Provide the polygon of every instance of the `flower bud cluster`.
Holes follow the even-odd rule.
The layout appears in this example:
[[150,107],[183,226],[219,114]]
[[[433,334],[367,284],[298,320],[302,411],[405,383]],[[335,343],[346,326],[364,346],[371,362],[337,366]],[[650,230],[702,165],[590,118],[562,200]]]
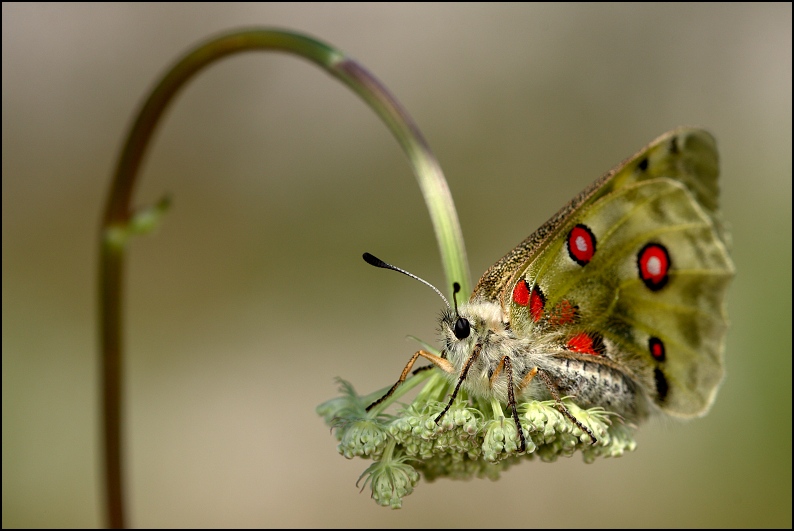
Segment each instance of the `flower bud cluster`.
[[442,417],[446,404],[443,400],[450,390],[439,374],[429,377],[424,389],[412,403],[399,409],[394,416],[378,412],[378,407],[367,413],[371,397],[359,397],[349,383],[340,380],[342,395],[318,406],[317,411],[332,428],[339,442],[338,451],[347,458],[362,457],[376,461],[363,473],[364,485],[370,484],[373,499],[380,505],[400,508],[403,497],[411,493],[421,474],[428,482],[438,478],[467,479],[474,477],[498,479],[500,473],[516,463],[536,456],[545,461],[553,461],[562,456],[567,457],[579,450],[588,464],[599,457],[618,457],[636,448],[631,427],[621,422],[619,418],[600,408],[582,409],[568,400],[564,401],[566,409],[598,439],[594,445],[590,436],[562,412],[554,401],[531,401],[518,404],[517,409],[526,444],[525,452],[519,453],[520,439],[514,420],[487,402],[467,397],[463,390]]
[[371,496],[380,506],[389,506],[393,509],[399,509],[402,505],[402,498],[412,493],[414,487],[419,479],[419,474],[413,467],[405,463],[403,458],[389,458],[377,461],[367,468],[359,479],[366,477],[362,489],[369,483],[371,488]]

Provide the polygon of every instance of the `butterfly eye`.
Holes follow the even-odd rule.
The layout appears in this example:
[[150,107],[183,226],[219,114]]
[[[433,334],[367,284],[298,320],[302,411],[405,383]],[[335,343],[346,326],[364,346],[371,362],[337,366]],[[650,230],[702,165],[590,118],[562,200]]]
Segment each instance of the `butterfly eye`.
[[454,333],[457,339],[462,340],[467,338],[470,334],[470,325],[467,319],[460,317],[457,318],[454,328]]

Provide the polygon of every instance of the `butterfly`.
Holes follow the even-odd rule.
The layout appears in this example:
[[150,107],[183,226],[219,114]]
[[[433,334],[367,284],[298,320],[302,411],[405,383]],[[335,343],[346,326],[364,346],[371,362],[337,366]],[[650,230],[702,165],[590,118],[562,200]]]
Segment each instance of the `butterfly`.
[[[440,318],[441,355],[420,350],[413,355],[396,384],[367,410],[389,397],[406,378],[420,356],[442,371],[455,387],[445,409],[435,418],[437,424],[448,410],[462,387],[470,394],[497,399],[508,406],[519,433],[521,453],[527,446],[516,409],[517,401],[553,399],[562,412],[596,443],[596,436],[573,416],[560,398],[568,396],[580,407],[602,407],[630,421],[640,421],[655,412],[683,418],[702,416],[709,410],[724,375],[723,354],[727,323],[724,296],[735,270],[729,254],[729,236],[722,221],[718,200],[718,157],[714,138],[704,130],[682,127],[664,134],[585,189],[531,235],[484,272],[468,301],[444,309]],[[394,269],[426,283],[412,274],[365,253],[364,259],[373,265]]]

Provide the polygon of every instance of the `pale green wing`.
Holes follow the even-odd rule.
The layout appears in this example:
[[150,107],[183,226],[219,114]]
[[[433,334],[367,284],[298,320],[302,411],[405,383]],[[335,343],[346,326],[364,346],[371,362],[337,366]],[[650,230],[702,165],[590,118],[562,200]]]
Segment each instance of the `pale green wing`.
[[503,290],[502,301],[509,309],[511,327],[519,335],[552,338],[573,352],[607,357],[640,385],[661,409],[675,416],[694,416],[707,411],[723,375],[722,351],[726,327],[724,296],[733,271],[719,217],[717,197],[717,160],[713,140],[707,133],[695,130],[681,130],[665,135],[584,192],[568,207],[538,231],[544,235],[535,242],[531,257],[515,269]]
[[720,239],[727,243],[727,237],[723,231],[718,199],[718,158],[714,138],[704,130],[684,127],[665,133],[634,155],[594,182],[558,212],[552,218],[486,271],[480,279],[472,295],[472,299],[491,300],[499,299],[504,307],[508,303],[516,272],[523,268],[562,232],[562,225],[584,207],[614,190],[635,182],[660,177],[668,177],[684,184],[711,219]]

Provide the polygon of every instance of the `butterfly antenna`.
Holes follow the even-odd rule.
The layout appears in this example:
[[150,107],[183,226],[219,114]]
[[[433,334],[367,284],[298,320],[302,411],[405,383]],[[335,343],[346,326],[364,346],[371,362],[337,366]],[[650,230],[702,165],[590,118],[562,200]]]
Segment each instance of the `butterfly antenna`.
[[455,314],[459,317],[457,302],[457,300],[456,296],[459,291],[460,293],[461,288],[460,284],[458,282],[454,282],[453,285],[453,300],[454,304]]
[[[419,277],[407,271],[393,265],[387,263],[381,260],[369,253],[365,252],[363,255],[363,259],[370,265],[381,268],[394,270],[421,282],[434,290],[444,301],[447,307],[451,308],[447,300],[441,292],[433,285]],[[461,288],[456,282],[457,290]],[[456,306],[456,314],[457,312],[457,304]]]

